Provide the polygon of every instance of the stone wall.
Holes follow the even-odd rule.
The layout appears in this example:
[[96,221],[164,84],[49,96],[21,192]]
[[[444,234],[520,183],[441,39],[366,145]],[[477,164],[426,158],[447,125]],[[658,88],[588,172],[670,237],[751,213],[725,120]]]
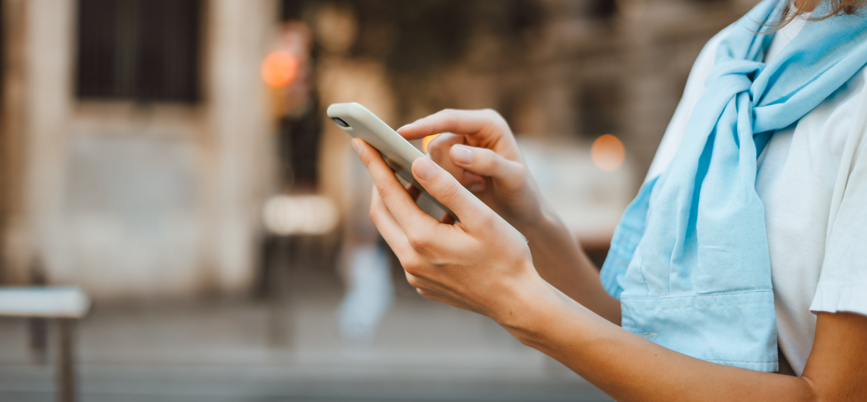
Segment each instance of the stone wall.
[[203,2],[202,101],[194,105],[137,104],[121,101],[80,101],[73,94],[76,1],[70,0],[4,0],[5,60],[3,107],[4,222],[2,282],[9,284],[29,283],[34,270],[42,270],[50,283],[80,285],[96,299],[142,299],[245,292],[254,280],[259,208],[271,182],[271,130],[264,87],[259,76],[259,64],[264,56],[266,39],[278,11],[275,1],[213,0]]
[[[202,101],[193,106],[76,100],[73,89],[77,3],[73,0],[2,0],[4,65],[0,122],[0,221],[2,232],[0,279],[5,284],[28,284],[41,271],[51,284],[79,284],[97,299],[183,297],[248,291],[255,276],[261,202],[276,184],[274,128],[259,71],[279,9],[277,0],[203,0]],[[494,3],[475,2],[472,10],[489,13],[487,23],[471,24],[459,38],[465,51],[440,64],[415,63],[421,72],[396,71],[387,38],[407,39],[398,22],[359,12],[360,43],[372,43],[368,53],[351,55],[379,69],[395,110],[392,124],[399,125],[444,107],[497,109],[505,115],[518,135],[544,141],[568,139],[588,142],[602,134],[611,133],[623,139],[633,177],[643,176],[676,105],[694,59],[707,39],[748,10],[755,0],[590,0],[576,1],[544,0],[512,3],[539,10],[537,25],[505,35]],[[382,9],[384,3],[336,2],[363,12],[368,3]],[[319,155],[320,160],[345,160],[346,154]],[[449,25],[436,23],[434,29],[450,30]],[[320,177],[320,192],[330,182]],[[319,7],[321,3],[287,1]]]

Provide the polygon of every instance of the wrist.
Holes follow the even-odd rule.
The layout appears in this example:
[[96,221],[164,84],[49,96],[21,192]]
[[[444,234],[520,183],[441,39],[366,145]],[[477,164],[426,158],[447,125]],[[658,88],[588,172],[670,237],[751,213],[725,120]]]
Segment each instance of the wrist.
[[530,224],[517,228],[525,237],[530,245],[535,256],[538,247],[542,247],[547,248],[555,244],[563,244],[567,243],[578,247],[570,232],[558,215],[550,206],[544,204],[541,208],[538,218]]
[[523,343],[527,344],[532,339],[536,339],[544,328],[547,321],[546,317],[554,305],[560,301],[555,290],[530,267],[532,273],[524,280],[516,281],[510,286],[510,290],[504,293],[508,302],[504,304],[498,313],[493,317],[495,321]]
[[550,206],[548,206],[546,202],[542,202],[537,213],[535,214],[535,218],[516,227],[527,239],[540,237],[546,233],[550,233],[551,229],[562,225],[560,219]]

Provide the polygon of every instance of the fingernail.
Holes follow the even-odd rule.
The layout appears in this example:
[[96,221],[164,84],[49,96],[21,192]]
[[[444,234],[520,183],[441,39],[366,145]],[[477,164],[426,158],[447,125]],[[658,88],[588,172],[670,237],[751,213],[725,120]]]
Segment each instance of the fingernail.
[[468,148],[462,145],[454,145],[451,151],[453,156],[457,162],[463,165],[470,165],[472,161],[472,151]]
[[351,140],[351,142],[352,146],[356,153],[360,155],[361,153],[361,149],[360,140],[356,138],[355,138]]
[[437,168],[433,164],[433,163],[426,158],[418,158],[413,164],[412,169],[420,179],[426,181],[434,177],[437,172]]
[[469,190],[472,192],[478,192],[483,190],[485,185],[481,182],[477,182],[470,185]]
[[412,122],[407,124],[405,124],[396,130],[397,131],[401,131],[405,129],[409,128],[415,125],[417,121]]

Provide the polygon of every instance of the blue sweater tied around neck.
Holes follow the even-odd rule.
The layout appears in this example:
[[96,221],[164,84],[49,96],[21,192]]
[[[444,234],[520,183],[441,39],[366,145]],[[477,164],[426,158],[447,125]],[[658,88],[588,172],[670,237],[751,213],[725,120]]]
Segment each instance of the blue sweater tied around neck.
[[[867,64],[867,18],[864,14],[834,16],[820,21],[807,21],[798,35],[768,64],[763,61],[786,1],[765,0],[721,33],[714,66],[706,82],[706,89],[693,110],[682,143],[667,170],[646,182],[625,212],[616,229],[609,254],[602,269],[601,280],[607,291],[621,302],[622,327],[660,345],[706,361],[762,371],[778,371],[776,323],[764,207],[756,191],[757,157],[775,131],[791,126],[826,99]],[[812,15],[826,15],[831,11],[824,2]]]

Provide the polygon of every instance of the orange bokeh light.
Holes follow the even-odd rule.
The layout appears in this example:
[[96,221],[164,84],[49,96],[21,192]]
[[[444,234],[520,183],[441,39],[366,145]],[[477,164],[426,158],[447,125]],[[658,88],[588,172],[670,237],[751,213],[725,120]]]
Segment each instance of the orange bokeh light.
[[436,138],[440,134],[435,134],[424,137],[422,141],[422,150],[423,152],[427,152],[428,147],[431,141]]
[[609,134],[604,134],[596,139],[593,143],[591,149],[591,156],[594,164],[602,170],[608,172],[613,172],[621,167],[625,158],[625,149],[623,144],[616,136]]
[[295,56],[289,53],[282,51],[274,51],[267,56],[264,60],[261,67],[261,72],[262,78],[267,85],[277,88],[289,85],[296,77],[298,70],[298,62]]

